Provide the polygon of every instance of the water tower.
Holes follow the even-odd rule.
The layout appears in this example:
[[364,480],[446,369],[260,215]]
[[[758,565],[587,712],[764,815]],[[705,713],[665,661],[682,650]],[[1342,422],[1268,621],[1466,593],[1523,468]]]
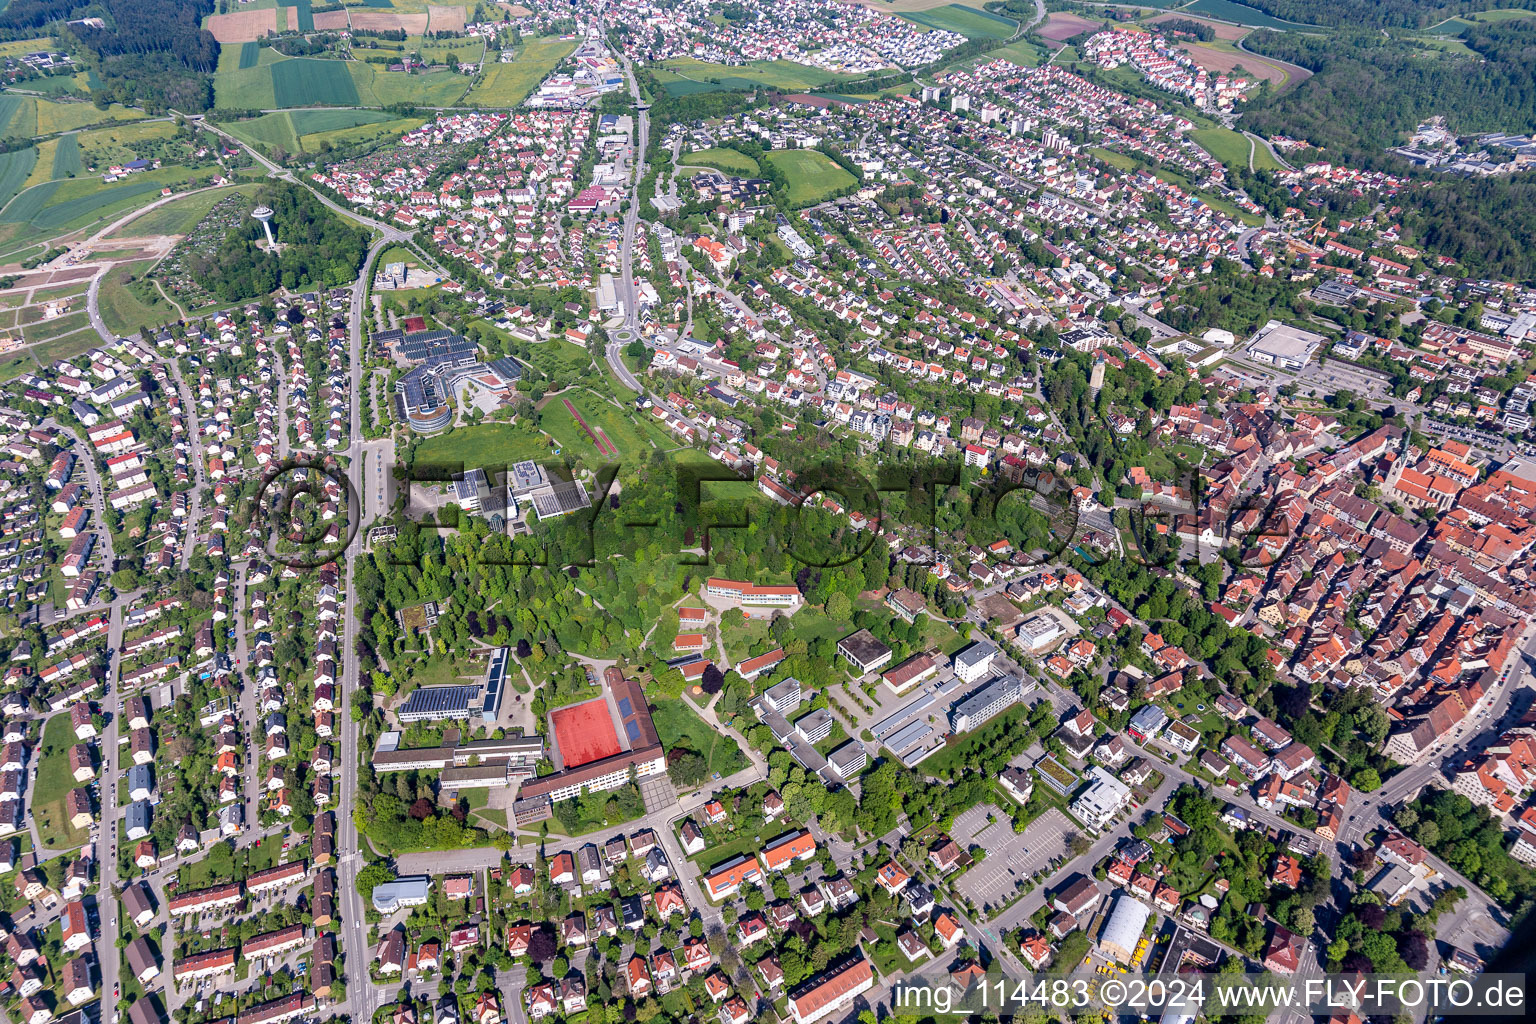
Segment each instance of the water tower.
[[264,205],[258,207],[252,212],[252,216],[262,223],[269,245],[275,246],[275,240],[270,224],[275,215],[272,209]]

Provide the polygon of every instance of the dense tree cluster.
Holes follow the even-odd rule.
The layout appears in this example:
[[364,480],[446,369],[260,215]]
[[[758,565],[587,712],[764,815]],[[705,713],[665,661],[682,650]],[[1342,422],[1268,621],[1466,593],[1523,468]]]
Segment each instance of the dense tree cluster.
[[1431,789],[1397,814],[1395,821],[1406,833],[1482,888],[1487,894],[1510,908],[1518,908],[1516,916],[1522,916],[1536,895],[1536,872],[1511,858],[1505,847],[1505,829],[1484,806],[1475,804],[1463,794],[1452,791]]
[[1420,48],[1378,33],[1346,30],[1326,36],[1261,30],[1250,35],[1244,44],[1258,52],[1303,66],[1315,74],[1293,91],[1261,101],[1245,116],[1259,133],[1291,135],[1325,147],[1351,161],[1381,162],[1383,148],[1400,142],[1426,117],[1443,114],[1457,132],[1520,130],[1536,122],[1536,91],[1532,55],[1536,40],[1536,23],[1523,19],[1476,26],[1464,39],[1481,59],[1445,57],[1428,60]]
[[282,243],[276,254],[255,244],[264,234],[260,223],[253,218],[242,218],[211,255],[194,255],[189,264],[197,283],[228,303],[266,296],[280,286],[292,290],[347,285],[354,281],[367,253],[368,234],[327,210],[318,198],[304,188],[289,184],[272,184],[261,191],[255,200],[274,209],[274,228]]
[[105,15],[106,28],[59,25],[56,31],[66,43],[73,37],[87,66],[95,70],[101,85],[92,91],[100,106],[113,101],[141,105],[155,113],[171,107],[186,112],[201,112],[212,107],[211,73],[216,69],[219,45],[210,32],[199,27],[204,16],[213,12],[214,0],[102,0],[86,9],[76,0],[17,0],[0,12],[0,37],[22,37],[80,14]]
[[1283,20],[1304,24],[1336,26],[1367,26],[1373,28],[1424,28],[1451,17],[1493,9],[1531,7],[1530,0],[1371,0],[1367,4],[1357,0],[1241,0],[1244,4]]

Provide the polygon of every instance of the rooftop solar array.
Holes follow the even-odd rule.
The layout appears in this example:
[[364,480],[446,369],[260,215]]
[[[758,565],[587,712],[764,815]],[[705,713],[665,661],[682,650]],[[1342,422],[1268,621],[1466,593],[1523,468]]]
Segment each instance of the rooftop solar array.
[[397,342],[396,349],[400,356],[410,361],[421,362],[440,357],[458,359],[467,354],[473,356],[477,350],[475,344],[467,338],[446,330],[418,332],[406,335]]
[[482,688],[478,685],[424,686],[412,692],[398,711],[399,721],[437,720],[449,718],[469,718],[471,703],[479,698]]
[[633,708],[629,698],[625,697],[620,699],[617,703],[621,718],[629,718],[633,713]]

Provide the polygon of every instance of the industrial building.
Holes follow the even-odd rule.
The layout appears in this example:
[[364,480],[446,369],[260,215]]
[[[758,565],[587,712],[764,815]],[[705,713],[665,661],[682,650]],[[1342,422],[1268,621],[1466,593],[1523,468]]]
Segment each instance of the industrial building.
[[1286,325],[1271,319],[1254,336],[1247,346],[1247,353],[1254,361],[1286,370],[1299,371],[1309,362],[1325,339],[1321,335]]

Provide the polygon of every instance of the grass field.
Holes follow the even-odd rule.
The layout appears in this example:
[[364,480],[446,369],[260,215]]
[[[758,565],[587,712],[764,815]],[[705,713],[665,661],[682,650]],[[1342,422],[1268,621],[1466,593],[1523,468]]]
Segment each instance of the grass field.
[[787,150],[770,153],[767,159],[784,174],[788,182],[788,201],[795,206],[810,205],[821,201],[854,184],[857,180],[825,154],[814,150]]
[[37,160],[30,174],[22,186],[23,191],[43,183],[53,180],[53,170],[55,154],[58,147],[58,139],[46,139],[36,144]]
[[[0,42],[0,57],[13,58],[40,50],[53,50],[58,49],[57,40],[52,37],[46,37],[12,40]],[[0,5],[1,12],[9,5],[9,0],[4,0]]]
[[717,731],[696,714],[684,699],[662,698],[652,704],[652,719],[662,744],[669,751],[679,746],[695,751],[706,759],[709,772],[729,775],[747,766],[747,762],[737,742],[728,735]]
[[462,465],[466,468],[502,467],[514,462],[545,457],[550,451],[548,440],[520,424],[493,423],[461,428],[423,440],[418,447],[415,458],[416,465]]
[[35,135],[46,135],[76,130],[87,126],[115,121],[135,120],[146,116],[142,111],[113,104],[104,112],[91,103],[75,101],[71,102],[34,99],[36,126]]
[[298,138],[302,152],[317,152],[325,141],[335,145],[375,139],[396,138],[426,123],[429,118],[416,116],[338,128],[303,134]]
[[674,96],[718,90],[746,91],[764,86],[785,91],[811,91],[840,77],[831,72],[790,61],[759,61],[740,66],[726,66],[685,58],[667,61],[653,70],[659,82]]
[[257,42],[249,41],[240,45],[238,61],[238,68],[244,68],[254,67],[258,64],[261,48]]
[[1049,55],[1049,51],[1029,39],[1022,39],[989,51],[978,60],[984,62],[1000,58],[1008,60],[1025,67],[1035,67],[1041,65]]
[[1459,38],[1434,36],[1412,37],[1412,42],[1420,48],[1461,57],[1477,58],[1481,56]]
[[678,159],[678,165],[699,165],[711,167],[736,175],[756,175],[759,170],[757,162],[743,153],[730,149],[712,148],[681,154]]
[[1011,19],[980,10],[954,5],[918,12],[901,13],[904,19],[929,28],[946,30],[958,33],[969,39],[993,40],[1010,38],[1017,29],[1017,23]]
[[[564,450],[594,465],[609,461],[619,456],[637,457],[650,450],[651,446],[627,412],[590,393],[568,391],[549,401],[541,411],[539,427],[555,438]],[[575,421],[564,403],[569,400],[594,435],[607,440],[617,450],[617,454],[600,452]]]
[[38,159],[38,150],[34,147],[26,149],[0,154],[0,207],[9,202],[22,188]]
[[38,767],[31,803],[43,847],[50,849],[67,849],[82,845],[88,837],[87,830],[73,830],[65,817],[65,797],[75,784],[68,762],[68,750],[77,740],[70,722],[70,715],[66,712],[52,716],[44,728],[38,756]]
[[[1249,162],[1249,137],[1226,127],[1201,127],[1190,132],[1189,137],[1210,155],[1230,167],[1246,167]],[[1256,143],[1253,147],[1253,170],[1282,170],[1277,160],[1269,155],[1269,151]]]
[[1230,166],[1247,168],[1251,141],[1236,131],[1224,128],[1196,129],[1190,133],[1190,138],[1219,161]]
[[440,71],[424,74],[411,74],[380,70],[374,65],[353,61],[346,65],[353,76],[358,94],[365,106],[387,106],[397,103],[410,103],[425,106],[450,106],[458,103],[470,85],[470,78],[450,71]]
[[575,40],[562,40],[557,37],[541,37],[524,41],[513,62],[488,64],[482,75],[465,97],[468,102],[510,107],[520,104],[555,66],[575,49]]
[[178,311],[156,291],[147,302],[128,288],[128,281],[148,271],[158,261],[151,259],[116,266],[107,272],[102,281],[98,295],[99,312],[105,325],[118,335],[129,335],[145,327],[158,325],[178,318]]

